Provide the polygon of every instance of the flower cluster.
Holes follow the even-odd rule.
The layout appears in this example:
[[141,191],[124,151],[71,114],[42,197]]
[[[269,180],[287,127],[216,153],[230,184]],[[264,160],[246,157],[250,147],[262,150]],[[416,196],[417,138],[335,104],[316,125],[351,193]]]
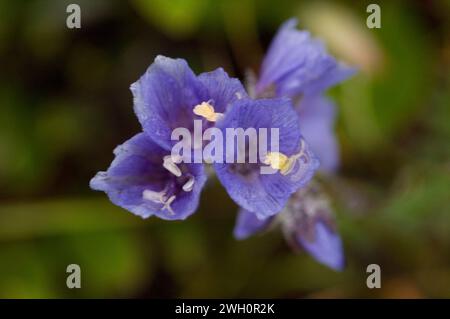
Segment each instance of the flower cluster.
[[[319,165],[319,158],[324,171],[332,171],[337,165],[338,155],[332,127],[334,115],[333,106],[322,94],[326,89],[351,75],[353,70],[339,63],[328,54],[320,42],[310,37],[309,33],[295,30],[296,21],[290,19],[281,28],[274,40],[262,65],[259,78],[245,89],[239,80],[231,77],[222,69],[196,75],[184,60],[158,56],[142,77],[130,87],[134,98],[134,109],[143,131],[116,148],[114,152],[115,157],[107,171],[97,173],[90,183],[91,188],[105,192],[113,203],[143,218],[154,216],[168,220],[185,219],[196,211],[202,189],[207,179],[205,161],[192,163],[173,156],[172,150],[176,144],[171,133],[178,128],[184,128],[193,134],[192,153],[203,146],[194,135],[195,122],[201,121],[203,132],[213,127],[221,133],[230,128],[241,129],[275,128],[279,131],[276,149],[266,145],[265,155],[255,161],[220,161],[212,165],[219,180],[233,200],[241,207],[235,231],[236,238],[245,238],[278,220],[289,241],[301,246],[318,260],[336,269],[342,268],[342,257],[329,257],[341,254],[340,240],[336,233],[327,207],[321,207],[310,195],[312,191],[308,185]],[[235,156],[248,153],[249,143],[235,144]],[[260,174],[264,166],[274,170],[274,174]]]

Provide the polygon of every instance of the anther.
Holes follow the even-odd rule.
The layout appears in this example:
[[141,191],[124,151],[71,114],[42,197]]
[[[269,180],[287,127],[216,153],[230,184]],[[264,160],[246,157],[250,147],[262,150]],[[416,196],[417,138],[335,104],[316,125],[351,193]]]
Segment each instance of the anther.
[[182,173],[179,167],[175,164],[171,155],[166,155],[168,156],[164,156],[163,161],[163,167],[167,169],[170,172],[177,177],[179,177],[183,174]]
[[277,152],[268,152],[265,158],[264,163],[270,165],[273,169],[277,169],[281,171],[283,171],[288,168],[289,162],[289,158],[285,155],[283,153]]
[[206,102],[202,102],[201,104],[196,105],[193,109],[194,114],[204,117],[207,121],[214,122],[216,122],[219,118],[223,116],[223,115],[224,114],[215,112],[214,108],[210,103],[210,101]]
[[194,184],[195,180],[194,176],[191,176],[187,182],[182,186],[182,188],[185,192],[189,192],[192,191]]
[[307,156],[304,150],[304,142],[305,141],[301,140],[300,152],[289,157],[282,153],[278,152],[268,152],[265,158],[264,163],[271,166],[274,169],[278,169],[282,175],[286,175],[290,173],[294,167],[297,160],[303,156]]

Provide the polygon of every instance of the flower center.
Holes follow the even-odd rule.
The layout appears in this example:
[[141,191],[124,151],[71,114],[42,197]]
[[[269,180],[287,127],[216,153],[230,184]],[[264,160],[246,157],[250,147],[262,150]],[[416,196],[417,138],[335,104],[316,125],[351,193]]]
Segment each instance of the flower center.
[[183,184],[182,188],[185,192],[189,192],[192,191],[195,181],[195,180],[194,176],[190,176],[188,180],[185,184]]
[[[167,184],[165,188],[160,192],[149,190],[144,190],[142,196],[144,200],[151,201],[155,203],[162,204],[161,210],[167,210],[169,214],[173,215],[175,214],[172,208],[171,209],[171,204],[175,201],[176,197],[174,194],[173,186]],[[195,177],[189,174],[183,175],[182,171],[175,162],[178,162],[178,158],[168,155],[163,157],[163,167],[176,177],[178,183],[182,182],[182,190],[186,192],[192,191],[194,186],[195,181]]]

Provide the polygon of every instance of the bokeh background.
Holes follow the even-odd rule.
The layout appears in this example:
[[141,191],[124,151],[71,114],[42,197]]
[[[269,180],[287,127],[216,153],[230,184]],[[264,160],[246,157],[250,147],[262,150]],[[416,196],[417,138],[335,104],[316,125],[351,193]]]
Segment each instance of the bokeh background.
[[[59,1],[54,0],[10,1],[0,0],[0,297],[16,298],[137,297],[405,297],[450,297],[450,7],[450,1],[380,1],[382,29],[366,28],[368,1],[329,1],[209,0]],[[295,254],[288,248],[279,232],[275,231],[240,242],[231,235],[237,208],[217,181],[210,180],[203,194],[199,211],[184,222],[167,222],[152,218],[144,220],[112,205],[104,194],[91,191],[87,184],[96,171],[106,169],[112,159],[112,149],[139,131],[140,127],[132,111],[132,98],[129,87],[145,70],[157,54],[187,59],[194,70],[200,72],[223,66],[231,75],[243,78],[247,67],[256,70],[271,39],[281,23],[292,16],[299,18],[300,25],[325,41],[330,51],[344,61],[359,67],[360,74],[328,92],[338,105],[337,132],[341,146],[342,164],[336,176],[322,179],[335,209],[348,263],[346,270],[340,273],[330,270],[303,254]],[[373,263],[380,264],[382,272],[382,289],[366,288],[366,266]],[[67,29],[66,24],[66,6],[73,1],[81,6],[81,29]],[[81,265],[82,289],[66,288],[66,266],[73,263]]]

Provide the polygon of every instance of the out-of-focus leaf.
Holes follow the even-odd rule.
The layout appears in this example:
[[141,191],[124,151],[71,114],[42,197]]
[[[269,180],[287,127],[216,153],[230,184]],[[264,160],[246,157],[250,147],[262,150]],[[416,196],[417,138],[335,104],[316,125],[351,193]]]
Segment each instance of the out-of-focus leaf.
[[[450,234],[450,199],[448,195],[450,180],[450,170],[444,166],[432,167],[434,166],[417,164],[413,166],[407,167],[400,172],[398,180],[393,186],[393,192],[391,200],[387,204],[382,216],[383,220],[387,225],[395,225],[399,230],[397,231],[412,234],[423,231],[429,226],[438,227],[444,227]],[[440,219],[444,224],[438,222]]]
[[3,194],[10,194],[16,191],[25,193],[34,189],[43,177],[46,168],[44,164],[44,160],[38,156],[38,148],[32,130],[33,125],[32,110],[26,106],[27,100],[24,96],[22,91],[13,86],[6,85],[0,89],[0,189],[4,189]]
[[90,123],[86,113],[85,108],[77,104],[62,100],[47,101],[46,105],[41,106],[35,120],[35,135],[40,148],[46,157],[53,159],[57,158],[70,151],[72,153],[81,147],[88,139],[88,133],[92,131],[92,127],[87,127],[87,123]]
[[42,237],[91,231],[118,229],[130,227],[143,226],[146,222],[140,218],[129,213],[113,205],[106,198],[98,199],[93,198],[89,199],[66,199],[16,204],[4,204],[0,206],[0,241],[22,240]]
[[[50,241],[46,247],[47,257],[52,263],[48,270],[52,274],[56,274],[72,263],[77,264],[81,267],[82,281],[82,289],[67,290],[65,280],[56,285],[68,296],[99,297],[124,297],[136,294],[145,282],[151,278],[152,270],[151,258],[153,248],[151,244],[143,245],[136,233],[128,231],[116,231],[114,232],[102,232],[88,233],[62,238],[60,242],[54,243]],[[60,257],[54,260],[55,255]],[[63,279],[68,275],[64,274]]]
[[[151,246],[142,247],[134,234],[123,232],[103,232],[76,234],[69,236],[54,236],[35,242],[18,242],[0,243],[0,269],[2,273],[0,280],[0,296],[11,298],[48,298],[60,296],[73,297],[116,297],[133,295],[141,289],[142,278],[149,279],[152,272],[150,260],[151,254]],[[66,280],[69,275],[66,271],[69,264],[78,264],[81,269],[81,289],[69,289],[66,284]]]
[[374,84],[373,103],[379,125],[387,135],[391,136],[405,127],[417,114],[417,110],[426,103],[430,92],[432,75],[432,59],[434,48],[424,29],[424,22],[410,10],[406,10],[397,2],[383,3],[383,26],[377,32],[380,39],[387,53],[387,60],[383,75],[378,78]]
[[0,298],[54,298],[58,296],[52,288],[51,275],[46,268],[47,264],[42,256],[36,248],[36,244],[29,242],[23,242],[12,244],[0,244],[0,272],[3,274],[0,277]]
[[203,16],[206,12],[208,1],[204,0],[175,0],[173,1],[157,0],[148,1],[144,0],[134,0],[133,2],[138,12],[148,19],[150,23],[155,24],[168,34],[174,37],[184,37],[193,33],[201,24]]

